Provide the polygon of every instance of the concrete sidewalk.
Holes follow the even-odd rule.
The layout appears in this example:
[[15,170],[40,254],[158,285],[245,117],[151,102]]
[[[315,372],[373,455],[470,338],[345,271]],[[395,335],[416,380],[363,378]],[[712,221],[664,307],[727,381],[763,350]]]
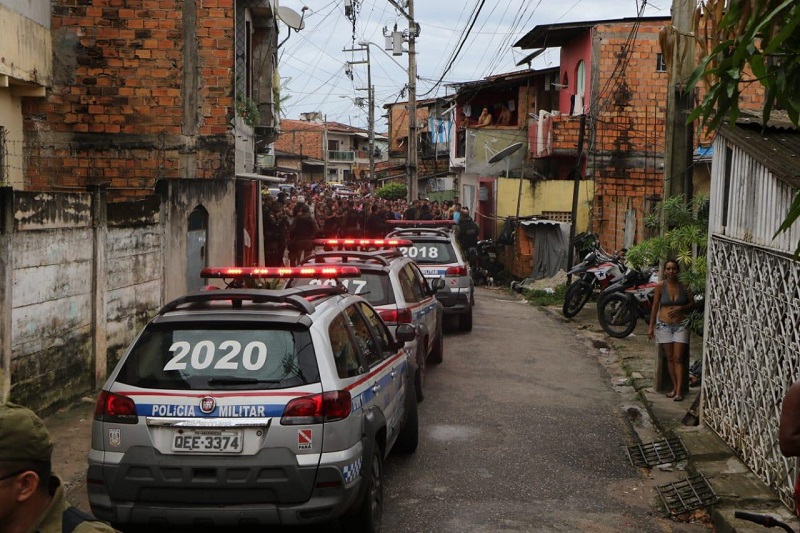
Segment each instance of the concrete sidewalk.
[[[641,321],[632,335],[624,339],[616,339],[606,336],[598,324],[594,304],[590,303],[573,319],[563,319],[560,307],[543,308],[550,318],[561,322],[575,330],[575,334],[583,339],[609,373],[611,385],[620,395],[621,403],[629,422],[643,444],[674,435],[681,438],[690,455],[688,462],[663,468],[641,469],[651,488],[651,500],[658,505],[660,500],[655,487],[679,481],[689,473],[703,473],[721,500],[717,505],[709,509],[706,517],[702,512],[680,517],[680,521],[712,522],[718,531],[725,533],[733,531],[746,532],[764,531],[763,527],[732,518],[734,510],[739,509],[768,514],[778,517],[796,529],[800,527],[793,515],[713,431],[704,425],[684,426],[681,422],[700,389],[692,388],[683,402],[676,402],[655,391],[653,380],[655,369],[655,346],[646,337],[646,325]],[[86,493],[86,459],[90,446],[92,418],[96,394],[89,394],[83,400],[59,410],[44,420],[56,444],[53,464],[54,470],[66,483],[70,502],[84,510],[89,511]],[[701,347],[697,339],[692,339],[692,361],[700,356]]]
[[[658,486],[684,479],[688,474],[703,473],[714,491],[720,498],[720,502],[707,510],[712,523],[720,533],[765,531],[762,526],[734,518],[734,510],[743,510],[775,516],[800,532],[797,518],[749,469],[717,434],[706,425],[687,426],[681,423],[701,388],[691,388],[682,402],[676,402],[655,390],[654,376],[656,368],[655,344],[646,335],[647,326],[641,319],[633,334],[623,340],[607,336],[598,323],[595,304],[590,302],[576,317],[567,320],[563,317],[560,306],[544,308],[553,319],[561,321],[575,329],[577,335],[586,337],[601,353],[601,362],[609,372],[613,386],[622,396],[638,403],[644,410],[627,409],[628,418],[643,444],[673,436],[680,437],[690,456],[685,465],[679,464],[666,469],[667,476],[658,467],[646,472]],[[701,339],[693,336],[690,342],[691,362],[702,357]]]

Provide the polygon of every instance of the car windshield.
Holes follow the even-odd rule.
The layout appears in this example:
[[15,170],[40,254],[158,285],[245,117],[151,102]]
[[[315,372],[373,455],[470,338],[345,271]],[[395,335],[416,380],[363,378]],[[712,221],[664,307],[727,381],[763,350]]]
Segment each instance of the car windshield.
[[404,255],[412,259],[419,264],[446,264],[459,262],[452,245],[448,242],[444,241],[432,241],[414,240],[411,246],[398,248]]
[[211,323],[193,324],[167,323],[152,324],[146,328],[125,360],[117,378],[118,382],[144,388],[189,390],[222,388],[229,389],[282,389],[319,381],[319,373],[308,329],[265,328],[260,323],[257,327]]
[[[390,304],[394,304],[395,300],[388,273],[381,271],[368,271],[362,270],[360,277],[346,278],[342,278],[338,280],[347,288],[348,292],[361,296],[373,306],[378,306]],[[336,280],[328,279],[323,280],[317,279],[294,279],[287,282],[287,287],[294,287],[302,285],[316,285],[323,284],[332,286],[336,284]]]

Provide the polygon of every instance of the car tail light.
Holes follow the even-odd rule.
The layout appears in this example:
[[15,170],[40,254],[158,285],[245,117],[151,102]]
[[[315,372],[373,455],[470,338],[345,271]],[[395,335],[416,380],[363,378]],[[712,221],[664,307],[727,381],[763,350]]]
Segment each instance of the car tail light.
[[317,424],[324,422],[330,422],[347,418],[351,412],[352,402],[349,391],[331,391],[297,398],[292,400],[285,407],[281,420],[281,425],[294,425]]
[[135,402],[129,397],[107,391],[101,391],[96,404],[94,415],[95,420],[108,422],[134,424],[138,422],[138,417]]
[[457,266],[455,267],[449,267],[446,271],[445,275],[448,277],[459,277],[467,275],[467,266]]
[[379,312],[380,317],[388,324],[412,323],[412,314],[410,309],[404,308],[395,308],[397,309],[384,310]]

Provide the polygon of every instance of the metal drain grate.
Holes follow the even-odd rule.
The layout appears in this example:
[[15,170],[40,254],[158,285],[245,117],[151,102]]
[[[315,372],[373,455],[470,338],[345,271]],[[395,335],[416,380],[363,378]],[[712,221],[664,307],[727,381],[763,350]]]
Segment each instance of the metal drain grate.
[[660,496],[669,514],[673,516],[717,503],[719,498],[711,487],[703,474],[697,474],[681,481],[657,487]]
[[676,462],[688,458],[688,453],[680,437],[673,437],[645,444],[639,444],[625,448],[630,461],[634,466],[643,467],[650,467],[658,465]]

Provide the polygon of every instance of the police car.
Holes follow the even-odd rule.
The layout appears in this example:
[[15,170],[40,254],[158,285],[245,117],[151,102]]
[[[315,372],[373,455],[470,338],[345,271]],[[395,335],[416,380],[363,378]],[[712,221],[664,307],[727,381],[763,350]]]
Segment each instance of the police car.
[[[340,519],[346,531],[378,531],[383,511],[383,460],[391,450],[410,453],[417,448],[418,426],[413,377],[404,344],[415,337],[413,326],[400,324],[393,335],[370,303],[338,286],[304,286],[279,290],[232,288],[193,293],[168,303],[140,333],[103,386],[95,409],[87,482],[90,506],[95,515],[122,528],[131,525],[160,525],[183,528],[205,526],[224,527],[319,523]],[[240,287],[257,278],[341,278],[361,275],[355,267],[306,266],[301,268],[204,268],[203,278],[223,278]]]
[[445,316],[458,316],[460,330],[471,332],[474,300],[474,283],[471,275],[469,263],[463,255],[457,240],[454,229],[454,220],[404,220],[402,221],[386,221],[397,228],[387,234],[386,238],[397,238],[410,240],[412,244],[407,247],[400,247],[401,252],[419,265],[424,276],[430,281],[443,277],[448,290],[437,293],[437,298],[443,303]]
[[416,363],[415,373],[415,389],[418,401],[422,401],[424,397],[424,384],[427,363],[439,364],[443,361],[444,343],[442,324],[443,306],[437,299],[437,292],[445,288],[444,280],[438,277],[429,284],[415,262],[398,251],[398,247],[408,247],[412,245],[411,240],[393,239],[316,239],[314,245],[328,251],[318,252],[304,260],[304,264],[315,265],[324,264],[357,267],[362,274],[358,277],[335,279],[289,280],[288,287],[301,283],[320,284],[342,283],[352,293],[361,296],[373,306],[393,333],[398,324],[412,324],[416,331],[416,338],[406,343],[406,351],[413,356]]

